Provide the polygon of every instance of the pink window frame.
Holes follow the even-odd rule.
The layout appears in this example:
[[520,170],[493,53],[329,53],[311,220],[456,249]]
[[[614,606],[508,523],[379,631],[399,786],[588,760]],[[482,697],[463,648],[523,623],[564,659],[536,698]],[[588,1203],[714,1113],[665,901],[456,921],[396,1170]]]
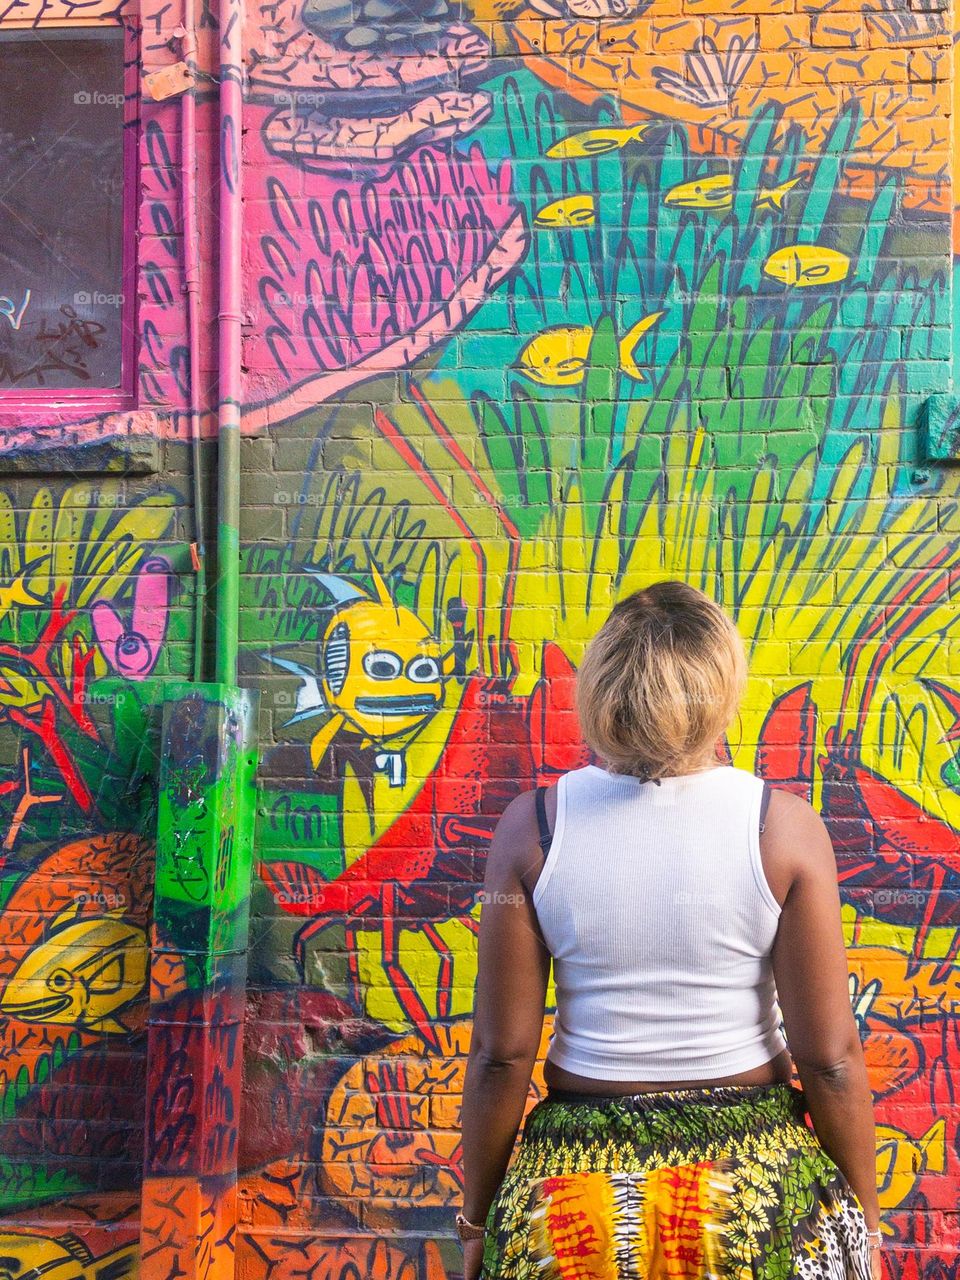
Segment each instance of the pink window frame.
[[140,25],[135,17],[126,15],[116,19],[84,24],[50,23],[50,29],[73,33],[79,39],[92,26],[122,28],[123,90],[123,219],[121,265],[121,386],[114,388],[0,388],[0,411],[77,406],[93,413],[121,411],[136,406],[137,318],[138,313],[136,231],[140,120]]

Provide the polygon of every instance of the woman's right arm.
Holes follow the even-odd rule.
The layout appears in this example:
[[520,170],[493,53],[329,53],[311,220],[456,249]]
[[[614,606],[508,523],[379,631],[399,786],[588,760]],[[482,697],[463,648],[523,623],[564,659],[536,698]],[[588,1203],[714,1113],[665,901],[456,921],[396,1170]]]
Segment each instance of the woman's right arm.
[[770,801],[763,843],[763,861],[773,890],[783,904],[772,956],[775,981],[789,1047],[807,1100],[809,1113],[820,1143],[845,1176],[863,1206],[868,1228],[875,1231],[879,1225],[873,1103],[860,1039],[850,1000],[848,964],[843,937],[835,855],[824,821],[809,803],[785,791],[775,791]]

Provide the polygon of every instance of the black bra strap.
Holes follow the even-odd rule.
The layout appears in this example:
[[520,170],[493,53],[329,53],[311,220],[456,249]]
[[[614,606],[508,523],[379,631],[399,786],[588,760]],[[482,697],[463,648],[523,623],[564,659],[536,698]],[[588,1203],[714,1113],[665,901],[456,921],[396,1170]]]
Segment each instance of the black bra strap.
[[763,833],[765,826],[765,816],[771,793],[769,785],[764,780],[763,786],[761,802],[759,828],[760,833]]
[[540,833],[539,843],[545,854],[552,839],[546,815],[545,800],[546,786],[537,786],[535,798],[538,826]]

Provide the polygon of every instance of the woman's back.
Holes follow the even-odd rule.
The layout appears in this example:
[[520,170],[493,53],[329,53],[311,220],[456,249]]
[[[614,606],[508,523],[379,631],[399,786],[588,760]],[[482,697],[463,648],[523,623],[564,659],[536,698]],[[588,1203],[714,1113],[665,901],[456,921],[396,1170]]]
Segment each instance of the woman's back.
[[532,897],[541,931],[554,960],[557,1011],[548,1058],[559,1067],[588,1077],[613,1080],[701,1079],[732,1075],[768,1062],[784,1049],[770,956],[781,910],[764,877],[758,842],[763,781],[744,769],[723,766],[652,782],[590,766],[564,774],[558,782],[555,833]]
[[[576,709],[583,742],[604,765],[572,770],[551,787],[520,794],[507,806],[488,849],[479,940],[475,1017],[463,1104],[465,1280],[551,1280],[571,1274],[626,1280],[674,1275],[798,1275],[823,1280],[879,1280],[879,1221],[872,1108],[863,1053],[851,1003],[834,851],[824,822],[809,802],[781,787],[768,794],[753,772],[719,763],[747,681],[746,652],[734,622],[709,596],[681,581],[651,584],[618,601],[576,669]],[[546,1093],[527,1114],[516,1161],[507,1167],[534,1066],[540,1054],[552,963],[556,990],[554,1034],[542,1069]]]

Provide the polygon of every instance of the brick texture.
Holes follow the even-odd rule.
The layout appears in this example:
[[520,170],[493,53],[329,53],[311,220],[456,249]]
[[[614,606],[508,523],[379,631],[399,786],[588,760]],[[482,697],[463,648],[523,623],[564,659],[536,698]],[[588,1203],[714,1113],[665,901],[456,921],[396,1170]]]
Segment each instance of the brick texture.
[[[940,0],[849,5],[793,0],[469,0],[248,2],[244,21],[243,242],[238,261],[217,262],[220,163],[215,13],[197,13],[197,54],[183,40],[183,4],[21,3],[0,10],[0,34],[39,39],[122,23],[127,33],[127,125],[138,159],[121,192],[131,223],[135,392],[110,406],[10,375],[12,343],[43,342],[39,287],[20,323],[3,275],[18,246],[7,219],[0,263],[0,1007],[0,1206],[7,1250],[26,1268],[79,1259],[84,1268],[273,1280],[458,1276],[451,1211],[462,1190],[458,1103],[469,1044],[484,861],[497,819],[514,795],[588,761],[574,714],[573,681],[586,644],[616,599],[659,578],[681,578],[711,593],[738,621],[752,673],[728,758],[811,800],[824,815],[836,850],[856,1012],[876,1096],[890,1280],[957,1280],[960,867],[960,483],[956,453],[954,22]],[[218,272],[237,271],[242,285],[241,684],[260,690],[258,797],[241,1088],[223,1084],[223,983],[202,970],[178,919],[152,916],[159,698],[212,647]],[[184,97],[150,98],[141,78],[196,56],[196,170],[183,169]],[[201,1104],[238,1138],[236,1187],[200,1175],[224,1152],[191,1152],[189,1127]],[[198,321],[190,335],[183,232],[195,181]],[[193,349],[205,520],[196,520],[190,413],[190,345]],[[141,1170],[170,1169],[174,1147],[183,1157],[140,1215]],[[148,1008],[182,1009],[149,1043]],[[164,1083],[162,1115],[144,1108],[147,1078]],[[205,1065],[203,1082],[182,1072],[187,1053]],[[207,544],[205,603],[194,554]],[[544,1089],[538,1062],[528,1103]]]

